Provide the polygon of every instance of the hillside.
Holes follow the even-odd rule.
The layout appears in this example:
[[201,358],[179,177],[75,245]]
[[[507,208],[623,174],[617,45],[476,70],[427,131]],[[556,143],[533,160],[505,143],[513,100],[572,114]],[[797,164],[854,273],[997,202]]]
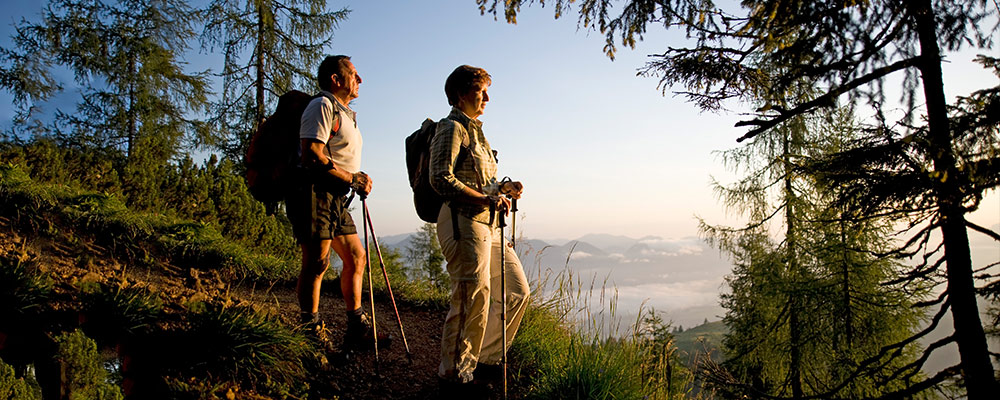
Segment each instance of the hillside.
[[690,364],[694,357],[708,353],[717,363],[722,360],[721,346],[724,335],[728,333],[728,329],[722,321],[709,322],[680,332],[674,332],[676,347]]
[[[435,398],[440,332],[445,312],[438,304],[396,298],[412,357],[408,359],[386,291],[377,289],[375,310],[379,328],[392,332],[396,340],[391,349],[380,351],[378,363],[371,352],[321,354],[295,327],[297,312],[293,279],[288,275],[267,279],[249,275],[228,256],[205,257],[198,244],[170,245],[155,222],[145,227],[139,215],[135,226],[112,225],[99,204],[80,208],[81,197],[103,199],[100,195],[58,192],[33,186],[13,189],[5,183],[0,192],[0,255],[4,296],[0,309],[0,359],[15,366],[32,365],[41,387],[59,387],[58,376],[52,376],[53,336],[79,329],[96,341],[112,377],[131,398],[214,398],[247,399],[282,398],[334,399]],[[322,287],[321,314],[337,342],[342,337],[345,317],[336,279],[332,274]]]

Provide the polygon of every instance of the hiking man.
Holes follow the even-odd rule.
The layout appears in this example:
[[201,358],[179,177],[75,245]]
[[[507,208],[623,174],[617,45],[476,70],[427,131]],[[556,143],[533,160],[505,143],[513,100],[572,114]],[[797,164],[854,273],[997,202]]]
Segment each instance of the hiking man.
[[[455,69],[446,80],[445,90],[451,110],[449,115],[437,124],[437,130],[431,142],[429,164],[431,185],[446,200],[438,215],[437,232],[451,281],[451,302],[442,333],[441,361],[438,372],[443,396],[486,395],[489,384],[494,383],[502,376],[501,361],[503,351],[514,338],[527,305],[530,292],[522,267],[513,249],[502,245],[497,213],[507,213],[511,203],[504,195],[516,199],[520,197],[523,189],[521,182],[497,179],[497,159],[483,133],[482,124],[479,120],[489,99],[487,90],[492,78],[484,69],[463,65]],[[503,295],[500,291],[501,267],[506,270],[507,346],[502,343],[503,329],[501,318]],[[501,265],[501,251],[505,252],[505,265]]]
[[[352,190],[363,197],[372,191],[372,179],[360,170],[362,139],[356,120],[356,114],[348,105],[357,96],[362,79],[348,56],[327,56],[319,65],[317,78],[321,93],[308,104],[302,115],[300,128],[301,182],[286,200],[287,212],[302,253],[302,264],[297,286],[298,301],[301,311],[301,322],[315,333],[330,351],[332,346],[326,334],[325,324],[319,318],[318,310],[322,278],[329,265],[330,250],[333,249],[342,261],[343,267],[340,279],[340,284],[347,315],[347,328],[343,343],[347,349],[370,349],[374,339],[371,321],[361,306],[362,282],[367,260],[367,255],[357,233],[357,229],[348,209],[350,199],[347,194]],[[379,338],[380,346],[389,344],[386,339]]]

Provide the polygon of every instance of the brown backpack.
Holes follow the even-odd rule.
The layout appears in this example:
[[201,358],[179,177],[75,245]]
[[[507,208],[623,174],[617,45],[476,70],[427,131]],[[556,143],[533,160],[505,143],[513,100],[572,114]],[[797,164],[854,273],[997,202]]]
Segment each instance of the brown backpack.
[[[308,104],[322,94],[312,95],[296,90],[292,90],[280,96],[275,112],[262,123],[252,137],[245,159],[247,185],[251,194],[255,199],[264,203],[269,213],[274,213],[278,202],[283,201],[295,180],[293,174],[298,163],[300,142],[299,135],[301,117]],[[336,126],[333,131],[337,131],[340,126]],[[338,125],[341,119],[336,118]]]
[[[433,223],[437,222],[438,214],[444,201],[440,194],[431,186],[429,170],[430,150],[430,144],[436,131],[437,123],[429,118],[424,121],[419,129],[405,138],[405,155],[410,185],[413,192],[414,205],[418,215],[423,221]],[[469,144],[466,136],[460,149],[456,164],[460,164],[462,159],[470,152],[468,148]]]

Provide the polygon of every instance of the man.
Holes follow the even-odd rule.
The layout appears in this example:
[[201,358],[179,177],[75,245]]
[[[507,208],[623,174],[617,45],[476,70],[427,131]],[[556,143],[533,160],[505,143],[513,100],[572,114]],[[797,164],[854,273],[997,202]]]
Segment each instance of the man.
[[[484,69],[463,65],[454,70],[445,82],[445,90],[451,110],[449,115],[440,121],[431,143],[430,176],[432,186],[446,201],[440,211],[437,224],[438,236],[451,280],[451,306],[443,327],[441,357],[438,374],[441,379],[441,394],[443,398],[466,398],[489,397],[489,387],[498,382],[502,376],[501,362],[504,349],[512,342],[528,304],[530,290],[520,262],[510,246],[501,246],[500,213],[506,214],[511,202],[504,195],[517,199],[522,195],[523,186],[520,182],[497,179],[496,157],[484,135],[480,119],[489,100],[487,89],[491,83],[491,77]],[[504,302],[507,307],[506,328],[501,320]],[[507,293],[501,293],[501,278],[505,275]],[[505,329],[507,342],[502,343]],[[501,251],[504,261],[501,266]]]
[[[372,181],[365,173],[360,172],[362,139],[356,120],[356,114],[348,105],[357,96],[362,79],[348,56],[327,56],[319,66],[317,78],[321,93],[308,104],[302,115],[300,128],[301,182],[286,203],[295,236],[302,250],[302,265],[297,285],[297,291],[302,323],[317,334],[329,351],[331,347],[324,325],[318,315],[318,310],[322,278],[329,265],[330,250],[333,249],[343,262],[340,284],[347,315],[347,330],[343,341],[348,350],[370,349],[374,339],[371,321],[361,306],[362,282],[367,260],[367,255],[357,233],[357,228],[348,210],[351,190],[364,197],[372,190]],[[388,338],[380,338],[380,346],[389,344]]]

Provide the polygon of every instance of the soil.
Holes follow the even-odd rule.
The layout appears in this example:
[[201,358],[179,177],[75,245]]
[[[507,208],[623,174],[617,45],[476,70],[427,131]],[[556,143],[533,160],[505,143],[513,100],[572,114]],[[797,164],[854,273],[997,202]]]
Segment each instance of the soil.
[[[191,301],[224,299],[236,304],[247,303],[273,314],[290,323],[297,321],[299,312],[293,282],[277,282],[270,284],[228,281],[215,270],[179,267],[160,262],[152,267],[138,267],[112,258],[109,251],[79,236],[65,237],[41,235],[36,232],[19,232],[0,216],[0,255],[11,255],[34,260],[34,264],[53,279],[53,291],[71,296],[83,282],[125,281],[128,285],[143,286],[160,295],[166,312],[181,312]],[[309,371],[314,377],[312,399],[425,399],[438,397],[437,369],[441,328],[446,311],[436,307],[424,307],[396,299],[409,350],[408,357],[390,300],[386,298],[376,297],[375,314],[379,331],[390,333],[394,338],[391,348],[379,350],[377,359],[372,351],[350,354],[342,352],[329,355],[325,366]],[[333,339],[337,344],[343,338],[346,316],[337,281],[325,281],[320,302],[321,316],[331,330]],[[366,291],[364,308],[371,312]]]

